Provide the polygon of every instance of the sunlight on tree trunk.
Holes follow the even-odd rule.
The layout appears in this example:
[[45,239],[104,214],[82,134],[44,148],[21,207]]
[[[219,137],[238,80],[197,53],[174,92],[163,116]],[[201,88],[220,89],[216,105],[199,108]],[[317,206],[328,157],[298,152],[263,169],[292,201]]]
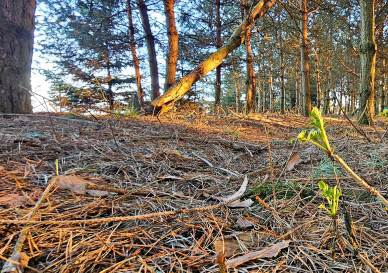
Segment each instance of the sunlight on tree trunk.
[[303,95],[302,102],[302,113],[304,116],[308,116],[312,109],[311,101],[310,78],[309,56],[309,52],[308,41],[309,41],[308,34],[308,17],[307,0],[300,0],[301,16],[300,26],[301,32],[301,40],[300,38],[301,48],[300,50],[301,54],[301,67],[302,97]]
[[[246,110],[247,114],[251,114],[255,112],[256,110],[256,90],[255,73],[253,67],[252,47],[251,44],[251,28],[247,29],[245,41],[246,47],[246,67],[247,71],[246,78],[247,83],[246,86]],[[248,0],[245,0],[245,8],[244,6],[245,15],[248,16],[249,14],[249,8],[250,8]]]
[[360,0],[361,28],[360,56],[361,62],[360,89],[359,93],[360,99],[360,105],[358,111],[359,124],[373,124],[374,113],[375,79],[375,70],[377,50],[377,45],[375,41],[375,35],[374,31],[375,27],[374,8],[375,0]]
[[[218,50],[212,54],[204,61],[200,64],[190,73],[178,81],[162,96],[154,100],[152,104],[157,110],[162,110],[161,113],[168,110],[172,103],[182,98],[185,93],[188,92],[192,85],[201,78],[205,76],[209,72],[221,64],[224,58],[235,49],[241,45],[244,41],[247,30],[250,29],[254,21],[264,15],[268,9],[272,7],[275,4],[276,0],[261,0],[257,5],[253,7],[252,11],[249,17],[240,24],[229,39],[227,43]],[[161,107],[164,109],[157,109]]]
[[166,61],[166,73],[165,92],[175,83],[176,72],[177,68],[178,54],[178,40],[179,36],[176,27],[175,21],[174,8],[175,0],[164,0],[166,19],[168,39],[168,47],[169,45],[168,55]]
[[142,88],[141,82],[141,78],[139,60],[137,56],[136,49],[135,36],[135,32],[133,24],[132,14],[131,1],[127,0],[126,4],[127,6],[127,13],[129,24],[129,31],[131,47],[131,51],[133,60],[133,63],[135,70],[137,87],[138,97],[139,104],[142,109],[144,108],[144,92]]

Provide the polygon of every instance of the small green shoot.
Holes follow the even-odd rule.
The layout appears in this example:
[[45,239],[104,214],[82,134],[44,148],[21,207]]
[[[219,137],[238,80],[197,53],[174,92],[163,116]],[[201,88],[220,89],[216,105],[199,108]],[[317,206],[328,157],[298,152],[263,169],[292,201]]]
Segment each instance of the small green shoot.
[[312,129],[309,133],[305,130],[298,135],[298,139],[301,143],[308,142],[312,143],[326,152],[330,159],[337,162],[356,180],[359,185],[363,187],[371,194],[375,197],[378,198],[383,205],[384,209],[388,210],[388,200],[377,190],[371,186],[363,179],[354,172],[345,162],[342,158],[334,153],[334,146],[332,150],[325,130],[324,121],[320,112],[315,106],[310,115],[312,118],[310,125],[314,125],[315,129]]
[[342,194],[340,189],[338,189],[337,186],[332,187],[334,188],[328,186],[325,182],[321,181],[319,183],[319,187],[323,192],[320,194],[325,197],[327,199],[330,209],[329,211],[324,204],[322,204],[317,208],[321,208],[327,211],[330,216],[334,219],[336,219],[338,210],[339,198]]
[[305,130],[301,132],[298,136],[298,138],[302,143],[307,142],[309,142],[315,145],[323,150],[328,153],[329,157],[333,154],[334,150],[331,149],[328,138],[326,134],[324,123],[324,121],[320,112],[315,106],[310,115],[312,118],[310,125],[314,126],[315,128],[316,129],[312,129],[308,134],[306,130]]
[[56,173],[56,175],[59,176],[59,161],[57,158],[55,161]]

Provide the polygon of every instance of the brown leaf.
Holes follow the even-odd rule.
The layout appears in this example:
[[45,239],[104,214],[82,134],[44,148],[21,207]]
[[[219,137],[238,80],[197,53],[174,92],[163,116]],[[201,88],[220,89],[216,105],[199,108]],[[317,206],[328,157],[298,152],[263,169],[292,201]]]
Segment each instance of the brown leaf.
[[6,205],[10,207],[12,207],[24,204],[27,200],[28,201],[25,196],[22,196],[18,194],[8,194],[1,197],[0,198],[0,205]]
[[222,254],[226,257],[230,257],[237,253],[237,252],[239,249],[239,244],[237,240],[233,238],[229,238],[231,239],[218,240],[214,241],[214,247],[217,254]]
[[286,173],[288,171],[290,171],[298,164],[303,161],[301,158],[300,154],[301,153],[297,152],[293,154],[290,159],[285,169]]
[[61,188],[73,191],[76,193],[81,194],[85,194],[87,193],[93,196],[102,196],[109,195],[109,192],[105,191],[95,190],[87,190],[86,187],[89,183],[89,185],[94,185],[94,183],[88,181],[80,177],[75,176],[61,175],[60,177],[59,175],[59,180],[57,185]]
[[251,252],[233,259],[227,260],[226,265],[232,268],[236,268],[239,265],[254,259],[263,258],[269,258],[277,256],[280,251],[285,248],[289,246],[289,241],[284,241],[284,240],[280,242],[262,250],[258,251]]
[[236,222],[237,225],[242,228],[248,228],[254,226],[254,223],[250,221],[246,218],[244,218],[240,217]]

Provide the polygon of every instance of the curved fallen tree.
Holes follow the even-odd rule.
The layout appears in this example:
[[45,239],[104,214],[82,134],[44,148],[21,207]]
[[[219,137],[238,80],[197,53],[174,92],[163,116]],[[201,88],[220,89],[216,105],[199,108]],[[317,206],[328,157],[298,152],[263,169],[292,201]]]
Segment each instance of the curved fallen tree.
[[209,72],[219,66],[227,55],[237,48],[244,42],[247,30],[250,29],[254,22],[265,14],[276,2],[276,0],[261,0],[253,7],[251,13],[237,28],[229,39],[227,43],[215,52],[210,55],[207,59],[200,64],[191,72],[182,78],[169,88],[167,92],[153,101],[152,104],[154,107],[154,114],[161,114],[172,108],[174,102],[179,100],[183,97],[185,93],[189,91],[192,85],[197,81],[203,77]]

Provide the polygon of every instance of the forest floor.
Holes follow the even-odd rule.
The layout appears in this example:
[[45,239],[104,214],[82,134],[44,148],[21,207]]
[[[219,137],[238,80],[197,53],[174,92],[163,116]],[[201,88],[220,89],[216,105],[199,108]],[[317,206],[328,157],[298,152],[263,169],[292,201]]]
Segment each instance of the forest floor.
[[[29,115],[0,115],[0,268],[11,258],[25,266],[25,272],[388,272],[388,213],[381,204],[321,151],[311,145],[290,141],[309,125],[310,119],[294,114],[263,114],[243,118],[235,116],[203,116],[187,110],[185,114],[170,114],[159,121],[153,117],[90,120],[76,119],[66,115],[49,117],[43,114]],[[336,151],[353,170],[388,198],[388,145],[387,120],[379,119],[374,127],[366,126],[362,128],[373,142],[368,142],[344,118],[326,118],[328,136]],[[333,219],[318,205],[328,203],[317,186],[320,179],[333,186],[339,182],[343,193],[338,220],[338,232],[333,231]],[[345,209],[354,222],[355,242],[359,254],[355,254],[344,221]],[[236,192],[243,193],[239,204],[230,200]],[[54,186],[46,198],[39,201],[48,185]],[[17,244],[16,256],[11,256]]]

